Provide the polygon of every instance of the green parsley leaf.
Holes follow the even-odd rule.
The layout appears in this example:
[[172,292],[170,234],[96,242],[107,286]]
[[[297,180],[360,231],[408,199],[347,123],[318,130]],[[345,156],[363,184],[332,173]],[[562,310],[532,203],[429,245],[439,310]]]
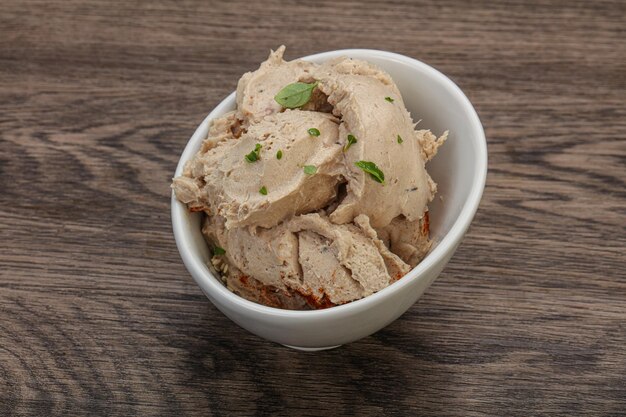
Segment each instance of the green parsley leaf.
[[369,174],[374,180],[384,185],[384,173],[377,167],[375,163],[368,161],[358,161],[354,164],[365,172]]
[[312,175],[316,173],[317,171],[317,167],[312,165],[305,165],[303,168],[305,174],[310,175]]
[[355,136],[351,134],[350,133],[347,137],[347,141],[345,145],[344,146],[343,151],[346,152],[353,144],[357,143],[357,140]]
[[283,154],[282,150],[278,150],[276,154],[276,157],[279,161],[282,158]]
[[268,193],[267,188],[264,186],[262,186],[259,191],[259,193],[263,195],[267,195]]
[[403,140],[400,135],[397,135],[397,143],[399,144],[403,143]]
[[310,100],[313,89],[317,86],[318,82],[317,81],[313,83],[306,83],[298,82],[290,84],[281,89],[274,98],[277,103],[284,107],[293,109],[300,107],[307,103]]
[[386,99],[385,100],[391,103],[395,102],[394,101],[394,99],[388,96],[384,98]]
[[309,133],[309,135],[317,137],[318,136],[320,136],[320,131],[318,129],[314,128],[309,128],[307,132]]
[[226,253],[225,249],[221,248],[223,247],[215,246],[214,251],[213,249],[213,254],[214,256],[223,255]]
[[248,154],[247,153],[244,157],[246,161],[251,163],[255,162],[260,159],[260,155],[261,145],[257,143],[255,146],[255,149]]

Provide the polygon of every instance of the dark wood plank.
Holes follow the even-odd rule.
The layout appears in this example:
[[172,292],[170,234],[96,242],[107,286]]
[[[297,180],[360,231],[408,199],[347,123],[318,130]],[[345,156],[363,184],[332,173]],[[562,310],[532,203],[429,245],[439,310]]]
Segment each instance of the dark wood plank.
[[[0,10],[0,407],[0,415],[486,415],[623,415],[626,410],[626,93],[626,4],[618,1],[488,1],[294,2],[199,1],[103,2],[3,0]],[[408,313],[378,334],[336,350],[314,354],[295,352],[259,339],[235,326],[207,301],[183,267],[172,238],[169,214],[169,181],[186,140],[208,111],[234,88],[241,73],[254,68],[279,44],[287,44],[290,58],[333,49],[363,47],[390,50],[422,59],[452,77],[473,101],[484,123],[489,142],[490,170],[483,202],[464,243],[436,283]]]

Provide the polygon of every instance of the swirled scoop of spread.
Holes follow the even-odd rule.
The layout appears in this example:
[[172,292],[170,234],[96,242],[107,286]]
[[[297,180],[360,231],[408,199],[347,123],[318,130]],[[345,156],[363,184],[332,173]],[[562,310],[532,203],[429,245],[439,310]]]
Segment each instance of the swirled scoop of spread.
[[[435,186],[425,169],[425,162],[412,120],[404,105],[400,92],[388,74],[368,63],[341,57],[324,64],[315,71],[315,76],[319,81],[319,89],[328,95],[328,101],[334,108],[333,113],[342,120],[339,131],[341,142],[348,145],[348,134],[357,139],[345,152],[346,177],[348,181],[346,197],[331,215],[331,221],[338,223],[348,223],[361,213],[367,215],[374,227],[381,227],[388,224],[396,217],[401,215],[411,221],[421,218],[435,191]],[[358,161],[373,162],[384,175],[384,185],[371,179],[371,175],[357,165]]]
[[397,87],[389,75],[374,65],[358,60],[340,58],[318,65],[303,61],[284,62],[282,46],[257,70],[242,76],[237,89],[237,109],[213,121],[208,136],[198,153],[186,164],[183,175],[173,179],[175,195],[193,211],[201,211],[205,217],[203,232],[215,254],[212,261],[228,288],[247,299],[275,307],[295,309],[328,307],[353,301],[376,292],[403,276],[425,256],[430,247],[428,232],[428,205],[437,190],[424,164],[434,156],[448,133],[439,138],[426,130],[417,130]]
[[[267,228],[275,226],[282,221],[295,215],[318,210],[326,206],[335,198],[341,170],[340,160],[341,146],[337,144],[338,123],[330,114],[297,110],[290,110],[268,116],[253,125],[238,139],[224,141],[193,160],[190,165],[202,179],[202,190],[207,212],[225,217],[227,228],[253,225]],[[311,136],[308,129],[316,129],[318,136]]]

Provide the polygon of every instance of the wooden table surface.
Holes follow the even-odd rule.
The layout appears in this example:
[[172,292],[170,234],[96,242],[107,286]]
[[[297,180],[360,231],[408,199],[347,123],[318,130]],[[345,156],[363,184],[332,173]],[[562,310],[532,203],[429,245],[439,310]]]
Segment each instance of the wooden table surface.
[[[198,1],[100,2],[2,0],[0,11],[0,415],[357,415],[517,415],[626,415],[626,35],[624,2],[441,1],[419,4],[407,0],[359,2]],[[489,176],[481,206],[465,240],[438,280],[405,315],[375,335],[331,351],[304,354],[267,342],[236,326],[211,305],[185,270],[174,243],[169,215],[169,182],[186,141],[210,109],[235,88],[239,75],[257,66],[278,45],[286,43],[288,59],[326,50],[363,47],[394,51],[423,60],[453,78],[473,102],[484,124],[489,146]]]

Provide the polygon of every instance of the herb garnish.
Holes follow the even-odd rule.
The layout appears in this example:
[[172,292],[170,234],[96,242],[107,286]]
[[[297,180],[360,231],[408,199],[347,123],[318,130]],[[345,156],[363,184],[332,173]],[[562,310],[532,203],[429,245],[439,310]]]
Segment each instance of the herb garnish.
[[317,171],[317,167],[312,165],[305,165],[303,168],[304,173],[308,175],[312,175],[316,173]]
[[317,137],[318,136],[320,136],[320,131],[316,128],[311,128],[306,131],[310,134],[309,135]]
[[385,100],[391,103],[395,102],[394,101],[394,99],[388,96],[384,98],[386,99]]
[[298,82],[290,84],[281,89],[274,98],[277,103],[284,107],[294,109],[302,106],[310,100],[313,89],[317,86],[318,82],[316,81],[313,83],[306,83]]
[[267,195],[268,193],[267,188],[264,186],[262,186],[259,191],[259,193],[263,195]]
[[346,152],[353,144],[357,143],[357,140],[355,136],[351,134],[350,133],[347,137],[347,141],[345,145],[344,146],[343,151]]
[[403,140],[399,134],[397,136],[397,143],[399,144],[403,143]]
[[261,145],[257,143],[255,146],[255,149],[244,157],[246,161],[251,163],[255,162],[260,159],[260,155]]
[[384,185],[384,173],[377,167],[375,163],[368,161],[356,161],[355,165],[367,173],[376,181]]
[[214,251],[213,249],[213,254],[214,256],[223,255],[226,253],[225,249],[221,248],[223,247],[215,246]]
[[276,157],[279,161],[282,158],[283,154],[282,150],[278,150],[276,154]]

